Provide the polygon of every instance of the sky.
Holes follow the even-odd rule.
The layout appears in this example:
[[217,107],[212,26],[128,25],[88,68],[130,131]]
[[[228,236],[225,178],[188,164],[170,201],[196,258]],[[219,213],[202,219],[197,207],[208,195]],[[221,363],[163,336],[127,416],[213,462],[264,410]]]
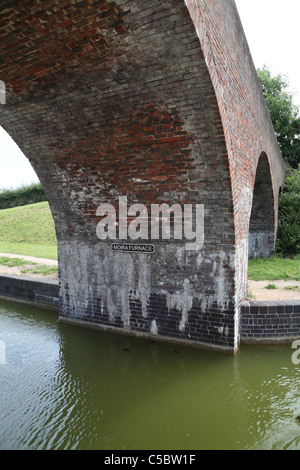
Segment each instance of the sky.
[[[280,74],[287,77],[290,85],[290,90],[294,95],[294,103],[300,106],[300,85],[299,34],[300,0],[235,0],[248,42],[255,67],[260,69],[265,63],[271,71],[272,75]],[[0,126],[0,190],[6,188],[15,188],[33,182],[37,182],[38,178],[27,159],[21,151],[4,130]]]
[[290,85],[290,90],[294,96],[294,104],[300,106],[300,66],[299,55],[300,37],[299,30],[300,8],[300,0],[236,0],[236,3],[250,49],[251,54],[256,68],[261,68],[265,63],[273,75],[280,74],[287,77]]

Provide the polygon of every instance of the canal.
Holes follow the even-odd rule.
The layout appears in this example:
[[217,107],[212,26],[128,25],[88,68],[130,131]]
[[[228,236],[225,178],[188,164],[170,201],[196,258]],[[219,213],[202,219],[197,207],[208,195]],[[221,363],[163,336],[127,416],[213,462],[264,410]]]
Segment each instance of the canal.
[[150,343],[144,339],[131,338],[82,328],[57,322],[57,313],[28,306],[0,301],[0,344],[2,348],[0,368],[0,449],[23,450],[64,449],[143,450],[266,449],[300,449],[300,425],[296,418],[300,413],[300,366],[293,363],[291,344],[271,346],[243,346],[235,357],[207,351],[176,346],[177,353],[171,351],[167,343]]

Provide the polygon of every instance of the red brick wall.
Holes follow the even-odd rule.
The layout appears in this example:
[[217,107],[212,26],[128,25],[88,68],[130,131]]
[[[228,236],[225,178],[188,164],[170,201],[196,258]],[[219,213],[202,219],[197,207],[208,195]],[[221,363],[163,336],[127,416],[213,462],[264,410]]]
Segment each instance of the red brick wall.
[[[161,337],[233,349],[237,346],[239,305],[245,293],[247,265],[247,240],[256,165],[262,150],[268,155],[275,193],[282,178],[282,164],[258,85],[233,2],[212,0],[199,2],[172,0],[161,2],[156,0],[108,1],[91,0],[73,1],[50,0],[41,2],[4,0],[1,5],[0,26],[0,79],[5,81],[7,89],[7,104],[1,107],[0,123],[15,140],[32,163],[45,189],[56,224],[59,252],[61,292],[60,297],[60,317],[143,334],[157,334]],[[110,242],[100,242],[96,236],[96,209],[101,202],[116,205],[121,195],[127,195],[129,204],[180,203],[205,204],[205,245],[201,251],[187,252],[183,241],[157,241],[154,255],[112,253]]]
[[263,151],[267,156],[271,174],[275,202],[273,227],[277,228],[278,204],[278,195],[285,173],[283,161],[274,133],[273,127],[257,77],[256,72],[234,0],[221,1],[217,0],[203,0],[200,8],[200,2],[191,0],[185,0],[196,29],[217,97],[226,139],[229,160],[232,185],[235,220],[236,248],[236,289],[239,300],[244,298],[246,288],[249,222],[252,208],[252,199],[258,162]]

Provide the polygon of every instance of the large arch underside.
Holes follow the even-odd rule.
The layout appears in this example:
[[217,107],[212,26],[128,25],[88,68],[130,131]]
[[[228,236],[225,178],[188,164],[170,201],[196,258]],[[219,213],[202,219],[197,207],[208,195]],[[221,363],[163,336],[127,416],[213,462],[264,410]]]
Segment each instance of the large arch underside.
[[[246,169],[234,152],[233,141],[222,98],[226,93],[226,83],[220,94],[218,64],[211,65],[212,56],[206,42],[227,54],[224,40],[215,42],[212,38],[223,30],[214,27],[214,20],[220,15],[218,2],[211,0],[200,2],[133,0],[66,2],[51,0],[46,3],[27,0],[17,5],[13,0],[3,0],[1,9],[0,76],[7,88],[7,104],[1,107],[0,122],[30,160],[46,192],[55,222],[58,242],[60,286],[60,319],[135,334],[153,335],[165,339],[235,351],[238,341],[238,311],[245,284],[240,280],[248,262],[241,247],[247,244],[247,233],[241,230],[240,209],[244,195],[249,205],[249,191],[244,191],[243,181],[247,181],[247,170],[252,177],[254,162]],[[112,252],[111,240],[101,241],[96,236],[97,219],[96,211],[99,204],[110,204],[116,207],[120,196],[127,196],[128,204],[141,203],[148,208],[153,204],[204,204],[205,243],[201,250],[186,250],[185,240],[156,240],[154,254]],[[238,23],[233,1],[228,0],[226,14]]]

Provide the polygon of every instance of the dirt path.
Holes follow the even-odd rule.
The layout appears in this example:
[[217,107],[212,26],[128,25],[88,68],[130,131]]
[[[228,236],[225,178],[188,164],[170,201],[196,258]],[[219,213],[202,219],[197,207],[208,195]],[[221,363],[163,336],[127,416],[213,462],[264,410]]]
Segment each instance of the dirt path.
[[[288,280],[264,281],[256,281],[248,280],[248,292],[250,293],[249,300],[260,301],[269,301],[292,300],[300,300],[300,281]],[[265,289],[269,285],[275,285],[277,289]]]
[[17,266],[10,267],[5,265],[0,264],[0,274],[18,275],[36,278],[53,279],[57,279],[58,276],[56,272],[50,274],[36,273],[30,272],[33,270],[45,266],[50,268],[57,267],[58,264],[56,260],[54,260],[43,258],[39,258],[30,256],[14,254],[0,253],[0,257],[10,258],[12,259],[16,258],[28,262],[28,263]]
[[57,266],[58,264],[59,263],[55,260],[48,259],[44,258],[39,258],[25,255],[11,254],[4,253],[0,253],[0,257],[18,258],[29,261],[34,262],[38,264],[43,264],[49,266]]
[[[255,281],[249,280],[248,283],[249,300],[260,301],[300,300],[300,281],[296,281],[290,280],[286,281],[282,280],[274,281]],[[52,267],[57,267],[58,264],[56,260],[52,260],[43,258],[38,258],[30,256],[12,254],[0,253],[0,257],[19,258],[29,263],[21,266],[8,267],[4,265],[0,265],[0,273],[6,274],[45,278],[53,279],[57,279],[57,273],[45,275],[39,273],[37,274],[29,272],[25,272],[23,271],[32,270],[34,267],[42,265]],[[266,289],[265,287],[270,284],[274,284],[277,289]]]

